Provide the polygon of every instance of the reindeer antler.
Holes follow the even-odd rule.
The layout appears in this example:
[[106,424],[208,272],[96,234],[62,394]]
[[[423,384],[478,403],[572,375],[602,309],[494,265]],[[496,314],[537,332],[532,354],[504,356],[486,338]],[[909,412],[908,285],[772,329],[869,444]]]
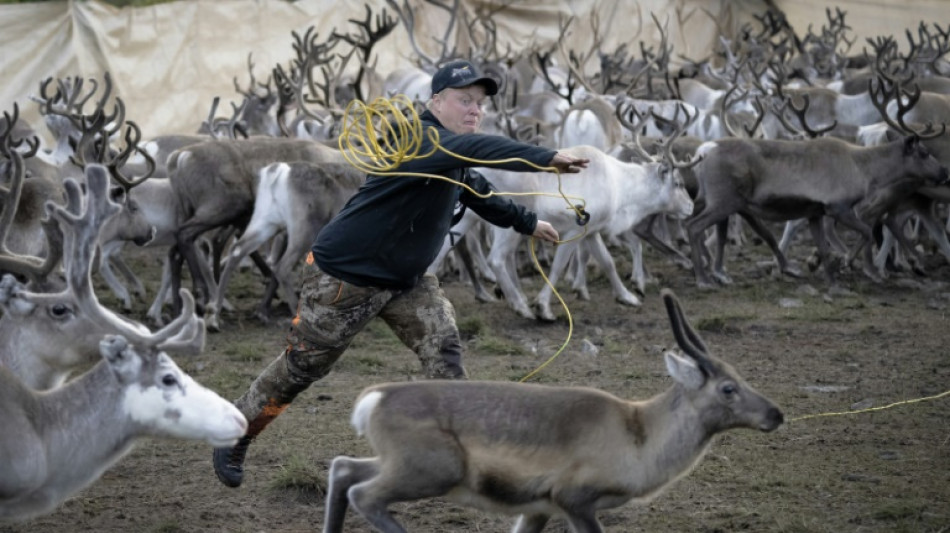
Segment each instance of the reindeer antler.
[[[76,296],[79,310],[93,320],[108,324],[120,335],[124,336],[133,344],[161,349],[181,349],[190,348],[200,351],[204,341],[204,321],[195,315],[194,301],[186,289],[180,292],[184,302],[182,314],[166,327],[153,334],[145,326],[132,322],[113,313],[101,305],[95,295],[91,279],[93,263],[97,248],[99,231],[103,224],[121,210],[109,197],[109,175],[107,167],[97,164],[90,164],[85,168],[86,184],[85,203],[78,182],[68,178],[64,183],[68,199],[66,207],[49,202],[45,205],[50,218],[57,221],[64,234],[64,259],[67,283]],[[51,300],[59,295],[30,294],[29,299],[39,303],[46,299]]]
[[24,158],[36,153],[37,144],[26,141],[32,147],[29,154],[25,156],[15,149],[23,140],[12,140],[14,127],[19,118],[18,104],[14,104],[12,116],[4,111],[4,120],[8,128],[0,134],[0,154],[10,160],[10,173],[5,186],[0,186],[0,271],[8,272],[25,277],[36,283],[42,283],[62,259],[62,235],[55,224],[48,219],[41,223],[47,239],[47,254],[44,259],[12,253],[7,247],[6,238],[15,217],[20,200],[25,174]]
[[[899,82],[891,84],[892,89],[888,91],[885,79],[879,76],[876,80],[872,78],[868,81],[869,87],[869,93],[872,103],[879,112],[885,122],[891,127],[908,135],[915,135],[922,139],[931,139],[941,136],[946,132],[947,124],[943,122],[939,131],[935,130],[932,122],[928,122],[924,129],[919,131],[907,125],[904,120],[906,113],[912,109],[921,96],[921,91],[918,85],[915,85],[915,89],[912,93],[908,93],[906,103],[901,99],[904,92]],[[892,97],[895,101],[897,108],[896,121],[890,117],[887,111],[887,103]]]

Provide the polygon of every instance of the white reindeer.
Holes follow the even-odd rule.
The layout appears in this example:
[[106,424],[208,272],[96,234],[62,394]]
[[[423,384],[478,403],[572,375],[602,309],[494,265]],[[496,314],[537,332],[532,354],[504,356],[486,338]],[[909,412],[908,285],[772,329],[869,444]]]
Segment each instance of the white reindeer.
[[[654,161],[643,165],[623,162],[593,147],[577,146],[565,150],[573,156],[591,159],[589,166],[580,173],[561,177],[561,190],[571,198],[584,198],[591,219],[584,227],[575,222],[575,212],[566,208],[565,200],[558,195],[558,183],[550,177],[537,174],[519,174],[516,179],[504,170],[487,169],[479,170],[503,192],[541,192],[548,196],[519,198],[524,204],[555,226],[564,242],[557,247],[548,277],[552,284],[556,284],[573,253],[583,241],[609,279],[616,299],[627,305],[639,305],[639,299],[626,288],[618,275],[613,261],[598,233],[603,233],[609,237],[623,233],[651,214],[663,212],[681,218],[691,215],[693,204],[675,167],[682,163]],[[534,317],[522,292],[518,289],[516,273],[511,271],[510,261],[520,241],[520,235],[500,229],[493,229],[492,245],[488,260],[509,305],[521,315],[530,318]],[[544,320],[555,320],[550,307],[551,288],[545,285],[537,296],[538,316]],[[593,239],[571,240],[586,233]]]
[[[0,269],[30,280],[29,290],[11,277],[0,280],[0,307],[4,311],[0,321],[0,364],[31,388],[41,390],[59,387],[72,373],[89,366],[100,358],[98,344],[105,334],[120,334],[129,338],[150,333],[147,327],[125,318],[102,306],[97,299],[89,276],[103,228],[110,220],[114,220],[122,208],[110,199],[108,169],[99,165],[89,165],[86,172],[86,195],[82,194],[79,183],[69,178],[63,185],[66,199],[65,208],[54,202],[46,202],[47,220],[42,224],[47,237],[49,252],[44,259],[10,253],[5,247],[8,224],[17,207],[17,191],[23,180],[23,160],[16,152],[8,151],[14,169],[9,189],[3,191],[4,205],[0,213]],[[55,270],[61,257],[66,276],[65,284]],[[53,217],[61,211],[71,215]],[[191,352],[201,347],[189,345]]]
[[381,384],[364,389],[357,402],[351,419],[358,433],[366,436],[377,455],[371,458],[335,457],[330,468],[324,533],[342,532],[347,506],[351,506],[378,531],[389,533],[406,531],[386,509],[393,503],[441,496],[458,503],[483,509],[521,515],[513,529],[514,533],[539,533],[552,516],[563,516],[576,533],[602,532],[596,512],[622,505],[632,499],[645,501],[688,473],[700,461],[716,434],[736,427],[773,431],[785,421],[779,407],[748,385],[731,366],[710,354],[696,331],[690,326],[673,293],[666,288],[662,292],[676,340],[687,357],[665,352],[666,367],[675,384],[665,391],[645,401],[628,401],[596,389],[485,381],[459,382],[437,381]]
[[[180,369],[164,351],[169,345],[159,336],[137,339],[138,344],[130,344],[123,336],[108,336],[101,341],[103,361],[81,377],[54,391],[41,393],[27,387],[0,365],[0,409],[4,414],[4,430],[0,436],[0,450],[4,459],[0,466],[0,521],[23,520],[50,512],[76,492],[91,484],[130,450],[138,439],[151,436],[203,440],[215,447],[232,446],[246,431],[247,420],[230,402],[197,383]],[[192,315],[192,329],[203,330],[204,326]]]
[[[260,169],[252,217],[240,238],[232,246],[219,281],[205,311],[205,318],[211,331],[220,331],[220,316],[226,288],[235,269],[242,259],[281,232],[287,233],[287,246],[274,265],[274,275],[292,312],[296,312],[298,299],[291,275],[294,268],[308,252],[318,233],[365,181],[365,174],[348,164],[329,163],[319,164],[297,161],[290,163],[273,163]],[[257,313],[260,318],[267,319],[268,307],[273,291],[268,291]]]
[[[69,208],[49,205],[50,217],[55,219],[64,233],[64,256],[72,258],[65,273],[71,287],[79,288],[73,313],[91,321],[103,321],[122,334],[105,336],[98,344],[103,361],[72,382],[49,392],[37,392],[17,379],[9,369],[0,365],[0,412],[4,413],[4,430],[0,436],[0,521],[25,519],[51,511],[71,495],[98,479],[102,473],[129,451],[139,437],[160,436],[205,440],[216,447],[233,445],[246,431],[247,421],[231,403],[198,384],[176,366],[165,352],[204,345],[205,323],[195,315],[195,302],[187,291],[180,291],[185,311],[169,325],[153,335],[130,324],[112,323],[113,318],[91,295],[91,265],[100,224],[120,208],[104,195],[95,193],[80,212],[72,201]],[[23,296],[17,305],[28,304],[42,308],[63,298],[58,294],[29,294],[20,286],[10,291]],[[109,178],[104,167],[90,165],[86,171],[90,187],[101,192]],[[3,285],[18,285],[12,275],[4,275]]]

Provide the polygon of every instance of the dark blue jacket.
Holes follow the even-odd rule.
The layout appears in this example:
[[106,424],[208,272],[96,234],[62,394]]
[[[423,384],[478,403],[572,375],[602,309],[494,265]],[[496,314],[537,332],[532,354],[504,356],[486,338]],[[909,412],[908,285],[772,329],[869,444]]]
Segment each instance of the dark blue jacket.
[[[503,227],[511,227],[522,234],[533,234],[537,221],[536,215],[507,198],[495,196],[483,200],[459,186],[443,180],[412,177],[370,175],[365,183],[318,235],[312,247],[314,261],[324,272],[354,285],[401,289],[410,288],[416,284],[437,255],[450,228],[456,204],[460,203],[491,223]],[[480,160],[496,160],[518,157],[539,165],[548,165],[556,151],[514,141],[505,137],[481,134],[455,134],[444,128],[430,111],[420,115],[424,132],[431,126],[437,129],[441,145],[453,153]],[[474,166],[485,166],[518,171],[533,171],[537,169],[522,163],[509,163],[493,165],[472,164],[437,151],[431,156],[404,162],[396,171],[436,174],[464,182],[481,193],[489,192],[491,185],[483,176],[465,169]],[[433,148],[426,135],[419,153],[427,153]]]

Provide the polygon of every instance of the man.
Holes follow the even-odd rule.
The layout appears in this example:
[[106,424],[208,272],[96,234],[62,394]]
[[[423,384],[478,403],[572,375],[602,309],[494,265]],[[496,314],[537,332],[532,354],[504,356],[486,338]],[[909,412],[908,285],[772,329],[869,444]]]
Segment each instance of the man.
[[[429,178],[369,175],[367,181],[317,237],[308,260],[310,271],[301,288],[300,304],[290,332],[286,349],[266,368],[235,403],[250,421],[248,431],[235,447],[215,449],[213,463],[218,478],[229,487],[239,486],[243,478],[243,463],[249,443],[311,383],[324,377],[358,332],[374,317],[381,317],[407,346],[417,353],[427,378],[466,379],[454,310],[433,275],[424,273],[441,248],[451,225],[456,204],[460,203],[492,223],[552,242],[559,240],[557,230],[524,207],[497,196],[482,198],[451,182]],[[477,134],[487,97],[497,93],[497,82],[481,75],[469,61],[453,61],[441,67],[431,79],[432,96],[427,109],[421,116],[425,139],[419,153],[428,153],[432,148],[427,131],[433,127],[438,131],[440,144],[454,154],[480,160],[500,160],[516,157],[568,173],[577,173],[590,161],[497,136]],[[397,171],[435,174],[464,182],[483,195],[491,190],[491,185],[481,176],[465,168],[476,165],[438,151],[427,157],[404,162]],[[515,171],[537,171],[535,167],[520,162],[491,165]]]

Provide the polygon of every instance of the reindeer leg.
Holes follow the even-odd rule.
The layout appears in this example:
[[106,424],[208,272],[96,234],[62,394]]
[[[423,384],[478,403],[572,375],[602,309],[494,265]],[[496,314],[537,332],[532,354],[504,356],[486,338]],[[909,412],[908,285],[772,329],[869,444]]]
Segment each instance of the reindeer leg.
[[896,245],[897,245],[896,239],[890,229],[886,227],[883,230],[883,238],[878,253],[875,255],[874,264],[880,277],[887,278],[887,268],[888,260],[891,255],[897,253]]
[[703,237],[707,227],[719,221],[709,215],[707,211],[703,211],[698,215],[691,218],[686,221],[686,227],[691,249],[691,256],[697,287],[707,289],[714,287],[706,271],[704,264],[704,252],[709,253],[705,246]]
[[[385,431],[387,440],[397,438],[406,443],[405,447],[396,451],[394,456],[387,456],[387,465],[399,465],[382,471],[370,479],[352,485],[347,492],[351,506],[377,530],[386,533],[404,533],[405,529],[396,521],[387,508],[392,503],[441,496],[453,488],[464,484],[464,452],[450,434],[439,431],[418,431],[411,427],[403,426],[399,428],[388,426]],[[419,454],[418,450],[431,450],[426,454]]]
[[861,235],[861,239],[855,251],[855,254],[863,251],[864,263],[862,270],[867,277],[876,283],[881,283],[882,281],[875,271],[873,262],[872,245],[874,241],[872,229],[855,214],[854,210],[848,207],[844,207],[831,214],[834,218],[846,226],[856,231]]
[[630,279],[635,283],[638,292],[640,296],[645,295],[645,287],[648,276],[644,263],[643,258],[644,257],[642,240],[636,232],[629,230],[619,236],[620,241],[627,247],[631,254],[632,267]]
[[511,259],[516,252],[521,237],[517,234],[509,235],[504,235],[499,231],[495,235],[488,259],[491,268],[495,274],[498,285],[509,305],[517,314],[525,318],[536,319],[535,314],[530,310],[523,292],[519,287],[517,269],[512,263]]
[[820,259],[823,264],[827,280],[829,287],[834,287],[836,284],[835,276],[837,267],[837,262],[831,260],[830,255],[829,245],[824,232],[823,216],[817,216],[808,218],[809,229],[811,233],[819,254]]
[[123,311],[127,313],[132,310],[131,296],[126,288],[118,279],[111,267],[111,257],[105,257],[100,261],[99,268],[99,274],[116,296],[121,300]]
[[112,259],[113,265],[126,280],[128,283],[132,284],[132,292],[135,296],[144,302],[146,290],[142,282],[130,268],[121,256],[116,255]]
[[947,233],[941,225],[936,219],[933,214],[933,202],[927,210],[918,212],[919,218],[921,223],[928,232],[942,255],[950,263],[950,242],[947,237]]
[[494,297],[488,293],[481,281],[480,276],[475,266],[475,262],[469,246],[470,242],[475,242],[475,238],[469,239],[466,235],[461,238],[454,248],[460,258],[473,286],[475,292],[475,296],[478,301],[487,302],[495,301]]
[[599,233],[595,233],[592,237],[594,240],[588,244],[590,251],[609,280],[616,300],[621,304],[633,306],[641,306],[640,300],[626,288],[616,271],[616,267],[614,263],[613,258],[610,254]]
[[923,261],[918,252],[911,242],[909,242],[903,230],[904,224],[907,220],[907,217],[895,217],[889,216],[884,219],[884,225],[891,233],[900,245],[906,252],[913,271],[919,275],[927,275],[923,268]]
[[550,519],[549,515],[536,514],[532,515],[520,515],[512,530],[512,533],[541,533]]
[[590,294],[587,283],[587,266],[590,254],[589,245],[585,242],[580,245],[571,259],[566,269],[569,273],[564,279],[571,278],[571,288],[575,295],[582,301],[590,301]]
[[787,253],[788,249],[791,245],[792,241],[800,228],[807,223],[807,219],[797,219],[793,220],[787,221],[784,227],[783,233],[778,246],[782,253]]
[[731,285],[734,281],[725,273],[724,268],[725,246],[727,242],[728,238],[729,218],[721,221],[716,224],[716,256],[712,271],[713,278],[723,285]]
[[342,533],[347,509],[349,505],[348,491],[353,485],[367,481],[379,474],[379,462],[378,458],[362,459],[340,456],[332,461],[328,477],[328,487],[325,504],[325,517],[323,533]]
[[668,256],[673,263],[685,269],[692,269],[693,266],[689,258],[682,252],[674,246],[670,240],[656,235],[652,230],[653,226],[653,220],[659,219],[662,225],[666,226],[665,217],[655,216],[650,218],[648,224],[645,228],[639,223],[634,229],[634,233],[639,237],[664,254]]
[[582,243],[576,241],[562,244],[557,247],[548,275],[549,283],[545,283],[540,290],[535,300],[538,311],[538,318],[543,321],[552,322],[556,320],[550,306],[550,298],[553,291],[552,286],[555,286],[562,275],[571,257]]
[[802,274],[800,270],[790,265],[780,246],[776,241],[774,237],[759,219],[746,213],[740,213],[740,215],[750,226],[757,235],[759,235],[772,251],[781,272],[789,276],[796,278],[801,278]]
[[[211,294],[209,284],[215,281],[214,279],[208,280],[204,277],[200,264],[200,259],[195,240],[203,233],[212,227],[193,217],[190,221],[187,221],[180,226],[176,234],[176,245],[182,257],[187,264],[195,287],[194,296],[196,301],[203,310]],[[180,272],[181,268],[180,261],[177,270],[177,275],[173,277],[173,286],[175,303],[174,307],[177,314],[180,310],[181,304],[177,291],[181,281]],[[174,284],[177,280],[178,286]]]
[[583,512],[577,512],[569,513],[566,518],[575,533],[602,533],[603,529],[596,517],[593,511],[587,511]]

